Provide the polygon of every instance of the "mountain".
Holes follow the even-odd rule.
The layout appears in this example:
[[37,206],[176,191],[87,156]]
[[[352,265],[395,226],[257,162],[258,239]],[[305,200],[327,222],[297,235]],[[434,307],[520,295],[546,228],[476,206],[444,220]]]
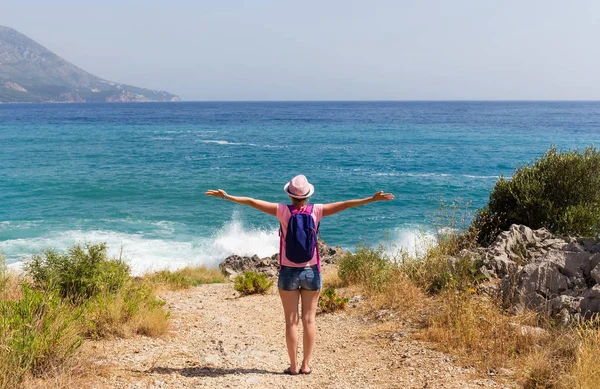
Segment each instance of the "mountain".
[[156,91],[104,80],[85,71],[65,60],[31,39],[11,28],[0,26],[0,103],[7,102],[136,102],[159,101],[181,101],[178,96],[162,91]]

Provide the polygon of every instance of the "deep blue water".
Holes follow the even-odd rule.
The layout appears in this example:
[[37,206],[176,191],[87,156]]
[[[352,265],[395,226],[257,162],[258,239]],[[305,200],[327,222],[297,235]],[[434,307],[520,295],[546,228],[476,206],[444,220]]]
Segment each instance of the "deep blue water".
[[207,189],[222,188],[235,195],[251,196],[274,202],[286,201],[282,186],[295,174],[305,174],[317,189],[312,202],[328,202],[368,196],[380,189],[396,194],[396,200],[353,209],[323,220],[322,233],[324,240],[350,248],[361,242],[373,244],[387,240],[407,247],[414,243],[415,231],[431,229],[431,220],[439,199],[471,201],[474,208],[484,204],[499,174],[510,175],[516,165],[531,162],[553,144],[561,148],[585,147],[600,140],[600,102],[316,102],[214,103],[0,105],[0,249],[12,263],[44,248],[63,249],[78,241],[107,241],[113,254],[122,249],[137,271],[195,263],[216,263],[232,252],[268,255],[277,250],[276,219],[256,211],[203,195]]

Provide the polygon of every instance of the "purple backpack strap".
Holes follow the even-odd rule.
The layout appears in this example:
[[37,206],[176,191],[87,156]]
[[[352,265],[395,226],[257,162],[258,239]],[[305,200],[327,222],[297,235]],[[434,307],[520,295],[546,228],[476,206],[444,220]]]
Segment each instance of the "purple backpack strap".
[[281,223],[280,226],[279,233],[280,239],[279,258],[279,271],[281,271],[282,267],[282,258],[283,240],[283,231]]
[[[320,255],[318,247],[318,241],[319,227],[320,223],[317,224],[317,229],[315,232],[315,240],[316,240],[315,244],[315,248],[317,259],[317,264],[318,272],[321,273],[321,266]],[[311,205],[306,206],[311,208],[307,211],[312,216],[314,208],[314,204],[309,204]]]

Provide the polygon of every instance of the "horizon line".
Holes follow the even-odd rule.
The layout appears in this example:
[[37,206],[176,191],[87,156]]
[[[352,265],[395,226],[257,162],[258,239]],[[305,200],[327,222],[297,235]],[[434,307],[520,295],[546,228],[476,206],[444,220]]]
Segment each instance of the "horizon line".
[[199,102],[600,102],[600,99],[518,99],[400,99],[396,100],[386,99],[323,99],[307,100],[309,99],[287,100],[284,99],[280,100],[183,100],[172,103]]
[[495,100],[483,99],[479,100],[471,99],[458,99],[454,100],[450,99],[430,100],[378,100],[374,99],[370,100],[338,100],[333,99],[329,100],[191,100],[169,101],[149,101],[127,102],[68,102],[62,101],[50,102],[0,102],[0,105],[12,105],[21,104],[25,105],[48,104],[80,104],[84,105],[91,104],[146,104],[167,103],[171,104],[200,103],[462,103],[558,103],[595,103],[600,102],[600,99],[570,99],[564,100],[542,99],[501,99]]

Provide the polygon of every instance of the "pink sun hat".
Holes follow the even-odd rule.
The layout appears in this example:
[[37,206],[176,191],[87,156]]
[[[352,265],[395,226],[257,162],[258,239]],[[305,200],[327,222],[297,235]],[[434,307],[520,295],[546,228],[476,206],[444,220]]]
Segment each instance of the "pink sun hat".
[[304,199],[309,197],[313,195],[314,191],[314,186],[308,182],[307,178],[303,175],[298,175],[289,182],[284,186],[284,190],[288,195],[297,199]]

